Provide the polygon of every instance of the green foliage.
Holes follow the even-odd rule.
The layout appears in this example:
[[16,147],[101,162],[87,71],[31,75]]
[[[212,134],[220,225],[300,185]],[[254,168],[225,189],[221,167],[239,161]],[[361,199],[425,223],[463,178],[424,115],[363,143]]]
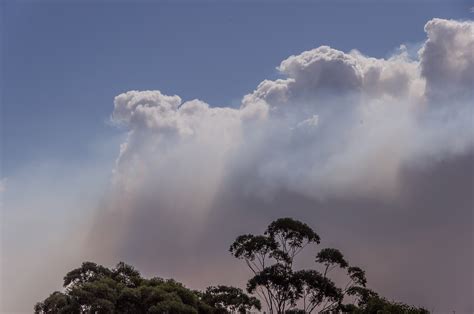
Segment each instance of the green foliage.
[[249,280],[247,286],[247,291],[250,293],[254,293],[258,287],[263,287],[267,288],[275,304],[274,305],[277,310],[283,312],[286,306],[295,306],[296,302],[301,292],[301,285],[296,276],[294,276],[293,271],[289,265],[277,263],[265,268]]
[[174,314],[197,314],[198,310],[177,300],[165,300],[154,305],[149,308],[148,313],[157,313],[161,314],[165,313]]
[[60,292],[54,291],[48,298],[42,302],[36,304],[34,308],[35,313],[79,313],[77,304],[73,304],[71,299],[66,295]]
[[348,263],[347,262],[344,258],[342,254],[339,250],[331,248],[324,248],[326,249],[322,249],[317,255],[316,258],[316,262],[319,263],[326,265],[327,267],[334,266],[339,266],[340,268],[344,268],[348,267]]
[[278,235],[280,235],[292,245],[298,246],[302,245],[303,241],[313,242],[320,243],[320,237],[306,224],[294,219],[290,218],[281,218],[272,222],[267,228],[265,234],[267,234],[274,239]]
[[115,268],[111,269],[89,262],[85,262],[80,267],[69,272],[64,278],[64,292],[55,292],[43,301],[36,304],[34,308],[35,313],[46,313],[50,314],[63,313],[73,314],[78,313],[131,313],[166,313],[171,314],[175,313],[206,314],[228,313],[228,309],[234,308],[240,311],[244,311],[253,307],[260,309],[260,303],[255,297],[250,297],[237,288],[220,286],[210,288],[204,293],[189,290],[182,284],[171,279],[167,280],[159,278],[146,279],[141,277],[140,273],[130,265],[120,262]]
[[377,298],[378,294],[371,290],[364,287],[358,286],[351,286],[346,290],[347,294],[347,295],[351,296],[356,297],[358,305],[361,306],[368,303],[369,300],[373,298]]
[[380,297],[377,294],[373,293],[371,295],[366,297],[364,301],[359,304],[359,307],[353,306],[355,305],[344,306],[344,311],[348,313],[359,314],[375,313],[378,314],[429,314],[429,311],[423,308],[416,307],[402,303],[389,301],[387,299]]
[[104,267],[91,262],[84,262],[81,267],[73,270],[68,273],[64,278],[64,287],[69,287],[67,286],[73,285],[82,284],[87,282],[94,281],[102,277],[107,277],[111,276],[111,270]]
[[230,251],[236,258],[249,260],[253,261],[257,258],[261,258],[266,256],[278,250],[278,244],[272,238],[265,236],[256,236],[250,234],[239,236],[230,247]]
[[361,286],[365,287],[367,282],[365,275],[365,273],[361,268],[357,267],[349,267],[348,269],[348,273],[352,281]]
[[334,282],[316,270],[300,270],[294,274],[301,286],[302,292],[300,295],[304,298],[303,306],[305,311],[310,312],[312,311],[325,300],[330,304],[339,305],[343,298],[343,291],[336,286]]
[[201,300],[207,304],[219,310],[224,310],[224,313],[228,311],[232,313],[237,312],[241,313],[245,313],[253,308],[261,311],[261,305],[259,300],[254,297],[250,297],[243,292],[242,289],[238,288],[220,285],[216,287],[208,287],[205,292],[202,296]]
[[265,234],[275,241],[279,243],[279,249],[289,257],[287,262],[291,264],[294,257],[308,244],[313,243],[320,244],[320,238],[318,234],[306,224],[291,218],[281,218],[272,222],[267,228]]

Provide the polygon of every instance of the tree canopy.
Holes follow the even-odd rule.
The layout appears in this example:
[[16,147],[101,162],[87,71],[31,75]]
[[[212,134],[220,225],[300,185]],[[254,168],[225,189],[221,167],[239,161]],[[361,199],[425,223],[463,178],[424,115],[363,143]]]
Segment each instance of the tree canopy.
[[[350,264],[339,249],[332,248],[323,248],[317,251],[315,247],[322,241],[318,234],[307,224],[291,218],[283,218],[273,221],[261,235],[246,234],[237,237],[230,247],[230,251],[233,256],[245,262],[252,274],[246,285],[247,292],[256,296],[247,295],[241,288],[222,285],[208,287],[205,291],[193,291],[173,279],[145,278],[133,266],[120,262],[113,269],[91,262],[85,262],[79,267],[67,273],[64,278],[62,291],[55,291],[43,301],[36,304],[34,308],[36,314],[57,313],[163,313],[167,314],[182,313],[204,314],[245,313],[252,311],[264,311],[272,314],[297,313],[338,313],[425,314],[429,312],[425,309],[387,300],[368,288],[365,272],[362,268]],[[314,250],[314,266],[309,269],[295,269],[295,259],[303,249]]]
[[212,286],[207,288],[205,292],[201,294],[201,301],[205,302],[208,305],[224,313],[231,312],[246,313],[253,308],[257,310],[261,310],[261,305],[259,300],[254,297],[250,297],[241,290],[243,289],[220,285],[216,287]]
[[185,313],[193,314],[202,313],[219,313],[244,312],[253,308],[260,309],[260,303],[256,298],[246,295],[241,289],[223,286],[217,288],[211,287],[204,293],[193,291],[172,279],[153,278],[149,279],[143,278],[138,271],[131,266],[120,261],[113,270],[91,262],[85,262],[80,267],[69,272],[64,278],[64,292],[55,291],[43,301],[36,304],[34,309],[36,313],[62,313],[66,314],[83,313]]

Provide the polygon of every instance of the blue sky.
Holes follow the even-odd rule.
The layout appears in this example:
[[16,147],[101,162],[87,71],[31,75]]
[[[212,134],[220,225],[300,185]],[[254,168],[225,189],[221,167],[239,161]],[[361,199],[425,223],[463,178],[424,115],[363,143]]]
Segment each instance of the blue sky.
[[[183,2],[173,4],[164,1],[135,3],[87,2],[51,2],[3,1],[1,5],[2,17],[1,37],[2,59],[2,106],[1,110],[3,176],[10,176],[26,164],[43,160],[58,160],[81,163],[85,160],[97,158],[92,144],[98,141],[109,141],[122,132],[106,123],[113,109],[113,97],[128,90],[158,89],[168,94],[178,94],[185,100],[199,98],[214,106],[238,105],[242,96],[252,91],[264,78],[277,78],[276,66],[287,56],[325,44],[344,51],[356,48],[369,56],[382,57],[389,55],[400,43],[417,43],[424,39],[423,25],[432,17],[464,19],[472,17],[469,1],[423,1],[398,3],[391,1],[379,3],[364,1],[351,4],[339,1],[287,2],[242,2],[203,2],[199,3]],[[119,147],[106,153],[106,158],[115,159]]]

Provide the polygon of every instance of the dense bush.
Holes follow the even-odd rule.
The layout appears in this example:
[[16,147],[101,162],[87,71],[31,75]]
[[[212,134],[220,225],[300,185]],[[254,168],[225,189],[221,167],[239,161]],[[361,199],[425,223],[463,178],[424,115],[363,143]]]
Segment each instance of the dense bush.
[[248,310],[254,306],[260,309],[260,304],[258,300],[247,295],[237,288],[221,286],[217,290],[211,286],[205,293],[196,292],[173,280],[166,280],[159,278],[146,279],[141,277],[140,273],[131,266],[120,262],[113,270],[90,262],[84,262],[81,267],[73,270],[64,277],[64,292],[54,292],[42,302],[37,303],[35,307],[35,313],[171,313],[195,314],[200,313],[226,313],[230,310]]

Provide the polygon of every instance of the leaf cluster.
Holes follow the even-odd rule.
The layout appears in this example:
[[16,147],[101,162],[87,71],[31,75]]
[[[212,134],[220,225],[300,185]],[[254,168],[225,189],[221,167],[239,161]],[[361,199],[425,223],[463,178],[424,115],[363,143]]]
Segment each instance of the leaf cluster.
[[218,286],[214,286],[208,287],[202,295],[201,300],[207,304],[221,311],[223,310],[224,313],[231,312],[245,313],[253,308],[261,311],[261,304],[259,300],[255,297],[251,297],[246,294],[239,288],[220,285]]
[[[64,292],[55,291],[42,302],[38,302],[34,307],[35,313],[66,313],[70,314],[91,313],[164,313],[214,314],[228,313],[227,308],[244,309],[261,306],[258,300],[245,294],[239,289],[231,287],[222,287],[218,290],[210,289],[204,293],[189,290],[182,284],[171,279],[167,280],[159,278],[146,279],[142,277],[138,271],[131,266],[120,261],[113,270],[91,262],[85,262],[78,268],[68,272],[64,278]],[[208,297],[212,295],[224,301],[218,302]]]

